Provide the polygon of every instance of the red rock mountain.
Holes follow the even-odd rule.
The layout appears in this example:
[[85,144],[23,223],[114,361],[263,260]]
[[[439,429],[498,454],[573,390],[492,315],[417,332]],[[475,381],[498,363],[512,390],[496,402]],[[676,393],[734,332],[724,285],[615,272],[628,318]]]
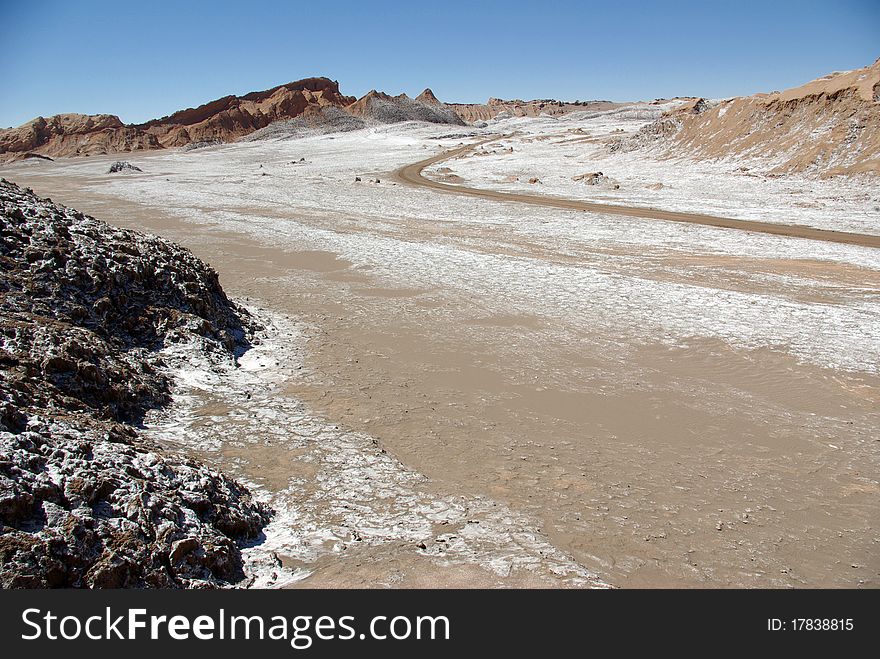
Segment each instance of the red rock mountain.
[[115,115],[98,115],[62,114],[47,118],[39,117],[17,128],[0,130],[0,157],[38,153],[51,156],[64,155],[82,155],[161,148],[157,138],[133,126],[125,126]]
[[341,94],[337,82],[321,77],[304,79],[242,96],[227,96],[196,107],[179,111],[168,116],[141,124],[124,125],[115,115],[94,115],[64,114],[47,118],[39,117],[19,127],[0,130],[0,160],[18,159],[36,154],[53,157],[92,155],[128,151],[177,147],[196,142],[215,140],[226,142],[233,141],[275,122],[296,118],[302,115],[320,118],[322,108],[333,107],[370,120],[385,122],[416,120],[444,123],[463,123],[459,117],[436,99],[428,89],[414,101],[404,94],[393,97],[380,92],[373,91],[356,101],[354,97]]
[[280,120],[295,118],[311,106],[328,106],[346,107],[355,101],[354,97],[345,96],[340,93],[338,83],[325,78],[309,78],[276,87],[266,91],[250,93],[241,97],[227,96],[195,108],[178,111],[170,116],[148,122],[137,127],[146,133],[154,136],[163,147],[181,146],[193,142],[212,140],[230,141]]
[[231,141],[278,120],[293,118],[301,114],[308,108],[330,105],[346,107],[356,99],[340,94],[337,83],[326,78],[308,78],[270,89],[241,96],[228,96],[194,108],[179,111],[169,116],[136,125],[124,125],[117,116],[109,115],[86,115],[72,114],[56,115],[47,119],[39,117],[17,128],[0,130],[0,158],[13,159],[34,153],[53,157],[90,155],[180,146],[193,142],[210,140]]

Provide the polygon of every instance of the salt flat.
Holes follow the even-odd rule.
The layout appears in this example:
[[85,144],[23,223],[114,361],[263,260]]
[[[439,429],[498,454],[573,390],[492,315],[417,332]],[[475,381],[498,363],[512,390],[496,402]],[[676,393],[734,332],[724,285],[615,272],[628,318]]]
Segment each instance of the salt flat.
[[[393,585],[563,585],[848,586],[880,582],[877,546],[880,331],[880,251],[871,248],[454,196],[404,185],[390,176],[395,169],[462,143],[506,134],[470,156],[433,166],[425,175],[459,179],[465,185],[880,234],[880,198],[874,186],[857,179],[768,178],[754,162],[742,173],[729,163],[699,164],[608,152],[595,138],[635,130],[657,112],[501,120],[479,129],[409,123],[295,140],[246,142],[196,150],[131,155],[143,173],[107,175],[110,157],[5,165],[1,175],[113,223],[153,231],[190,247],[219,271],[224,288],[267,314],[272,358],[248,370],[204,377],[181,360],[177,418],[156,419],[154,432],[170,445],[197,453],[257,486],[281,512],[253,561],[265,566],[269,547],[285,567],[257,570],[266,584]],[[600,170],[614,183],[589,187],[571,177]]]

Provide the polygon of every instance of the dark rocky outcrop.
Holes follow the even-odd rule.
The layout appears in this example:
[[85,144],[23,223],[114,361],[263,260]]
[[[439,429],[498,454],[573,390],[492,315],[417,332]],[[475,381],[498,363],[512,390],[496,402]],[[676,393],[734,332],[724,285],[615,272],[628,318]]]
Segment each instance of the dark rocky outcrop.
[[164,374],[158,350],[172,342],[195,341],[212,357],[229,360],[246,349],[257,324],[226,297],[213,270],[184,249],[161,239],[117,229],[1,180],[0,185],[0,585],[6,587],[194,587],[232,584],[243,578],[240,544],[257,536],[270,514],[238,483],[190,459],[162,453],[135,430],[148,410],[169,403],[171,383]]
[[142,169],[126,161],[116,161],[109,167],[108,173],[116,173],[128,171],[142,172]]

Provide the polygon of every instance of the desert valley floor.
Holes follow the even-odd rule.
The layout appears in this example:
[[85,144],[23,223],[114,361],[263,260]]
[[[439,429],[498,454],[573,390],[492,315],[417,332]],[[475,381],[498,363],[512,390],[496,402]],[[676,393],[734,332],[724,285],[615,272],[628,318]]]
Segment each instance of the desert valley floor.
[[[492,121],[484,128],[404,123],[288,140],[246,141],[208,148],[125,154],[143,172],[106,173],[117,156],[22,161],[0,167],[1,176],[113,224],[155,233],[189,248],[217,269],[226,292],[259,314],[267,328],[261,343],[242,358],[240,367],[217,372],[170,353],[179,378],[175,406],[148,419],[148,433],[166,446],[195,455],[252,485],[278,512],[261,543],[246,552],[251,571],[267,586],[533,586],[880,586],[880,452],[880,250],[869,245],[880,233],[880,189],[856,178],[773,177],[746,162],[709,164],[609,151],[601,140],[618,131],[632,133],[657,114],[631,107],[626,110]],[[861,245],[505,201],[414,185],[395,173],[407,165],[477,141],[480,145],[425,168],[424,177],[451,185],[792,225],[862,235]],[[599,186],[572,177],[602,171]]]

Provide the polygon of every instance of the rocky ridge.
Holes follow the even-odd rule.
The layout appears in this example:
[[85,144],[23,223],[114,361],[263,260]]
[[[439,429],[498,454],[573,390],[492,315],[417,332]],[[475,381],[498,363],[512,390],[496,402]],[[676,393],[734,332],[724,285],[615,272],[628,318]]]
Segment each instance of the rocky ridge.
[[245,350],[259,327],[249,314],[226,298],[215,272],[184,249],[161,239],[115,228],[0,179],[0,586],[9,587],[212,587],[238,583],[244,578],[240,546],[258,536],[271,512],[253,500],[244,486],[190,459],[163,453],[135,430],[147,411],[169,403],[172,384],[164,373],[160,349],[173,343],[194,342],[214,360],[228,362]]

